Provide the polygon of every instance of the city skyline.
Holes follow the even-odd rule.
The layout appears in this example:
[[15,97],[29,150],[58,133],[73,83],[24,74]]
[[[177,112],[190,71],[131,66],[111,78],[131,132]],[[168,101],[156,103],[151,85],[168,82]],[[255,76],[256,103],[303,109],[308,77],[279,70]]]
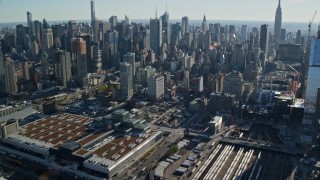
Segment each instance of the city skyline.
[[[204,14],[206,14],[208,20],[233,20],[264,21],[274,21],[274,15],[278,2],[277,0],[266,3],[265,1],[259,0],[252,2],[249,0],[245,0],[233,2],[229,0],[223,2],[219,2],[204,0],[194,2],[182,3],[177,0],[167,1],[168,11],[170,15],[170,19],[180,19],[184,16],[188,16],[191,19],[202,19]],[[70,12],[70,10],[75,4],[75,0],[66,1],[62,2],[61,0],[53,1],[47,1],[40,3],[43,8],[39,8],[37,0],[29,0],[24,6],[20,6],[20,1],[16,0],[0,0],[0,11],[7,16],[0,16],[0,23],[13,22],[22,22],[26,21],[25,15],[27,11],[31,12],[33,15],[33,19],[41,19],[45,18],[51,21],[66,20],[72,19],[79,20],[90,20],[90,0],[82,1],[76,5],[79,10]],[[156,13],[156,3],[158,8],[158,17],[166,11],[166,0],[157,1],[139,0],[135,5],[126,0],[120,2],[116,1],[109,2],[100,0],[96,0],[96,17],[99,19],[108,19],[110,16],[115,15],[122,19],[126,14],[132,19],[145,19],[154,18]],[[316,0],[282,0],[283,16],[283,22],[308,22],[315,10],[314,6],[320,5],[320,2]],[[139,10],[140,5],[144,3],[144,10]],[[219,8],[221,7],[227,7],[229,11],[225,11],[225,8]],[[177,9],[183,9],[183,11],[176,10],[176,7],[180,7]],[[55,9],[59,9],[59,13],[56,13]],[[263,8],[264,12],[262,14],[260,9]],[[11,11],[13,6],[16,11]],[[317,16],[315,22],[319,21],[318,20]],[[206,6],[202,6],[202,4],[206,4]],[[229,5],[233,3],[233,7]],[[303,4],[304,8],[300,8]],[[242,9],[237,8],[242,6]],[[50,9],[46,8],[44,7],[50,7]]]

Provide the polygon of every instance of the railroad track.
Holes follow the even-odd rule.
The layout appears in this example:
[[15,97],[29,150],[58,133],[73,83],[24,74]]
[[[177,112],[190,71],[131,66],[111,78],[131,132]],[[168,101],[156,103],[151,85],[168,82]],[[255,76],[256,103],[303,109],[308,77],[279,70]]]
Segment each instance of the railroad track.
[[279,165],[279,159],[281,160],[280,156],[282,155],[278,152],[276,152],[276,156],[273,160],[273,163],[269,165],[272,166],[272,170],[270,174],[271,178],[272,177],[271,179],[277,180],[275,179],[279,178],[278,173],[281,172],[278,168],[282,167],[280,166]]
[[208,172],[209,170],[220,155],[223,150],[226,146],[224,145],[219,144],[216,148],[208,158],[205,162],[200,168],[198,172],[194,177],[193,179],[195,180],[199,180],[204,179],[204,178],[206,174],[205,172]]
[[268,180],[269,180],[269,178],[268,169],[270,168],[269,165],[270,161],[272,157],[272,154],[269,150],[268,155],[268,156],[264,158],[264,159],[261,164],[262,168],[261,172],[257,176],[259,175],[258,179],[265,180],[263,179]]
[[[290,155],[286,154],[285,153],[286,158],[285,156],[284,168],[283,173],[281,175],[281,179],[287,179],[289,176],[290,171],[289,167]],[[289,172],[288,170],[289,168]]]

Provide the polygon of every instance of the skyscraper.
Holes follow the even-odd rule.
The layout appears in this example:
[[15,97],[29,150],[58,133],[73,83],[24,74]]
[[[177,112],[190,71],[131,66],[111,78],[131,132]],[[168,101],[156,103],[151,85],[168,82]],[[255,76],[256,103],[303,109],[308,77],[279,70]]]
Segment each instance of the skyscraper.
[[91,0],[90,4],[91,2],[91,21],[95,21],[96,17],[95,16],[95,1],[93,0]]
[[242,25],[241,28],[241,42],[246,42],[247,40],[247,25]]
[[245,70],[245,66],[246,62],[245,64],[244,52],[242,44],[235,44],[234,51],[233,49],[231,61],[232,68],[237,70],[243,72],[244,68]]
[[136,73],[135,70],[135,53],[126,53],[128,54],[124,55],[124,61],[126,62],[132,66],[132,77],[134,77]]
[[41,43],[41,31],[42,27],[40,26],[42,26],[40,21],[36,20],[34,22],[35,35],[35,39],[40,45]]
[[169,43],[172,43],[172,46],[176,46],[177,45],[181,35],[181,30],[180,23],[176,22],[178,23],[172,24],[171,29],[171,42]]
[[132,70],[132,66],[126,62],[122,62],[124,63],[120,63],[120,90],[121,98],[126,99],[130,99],[133,95],[133,83]]
[[226,31],[230,34],[235,34],[236,33],[236,29],[235,25],[229,25],[228,27],[228,31]]
[[58,38],[60,42],[61,41],[62,41],[63,36],[66,32],[66,26],[63,24],[55,24],[57,25],[52,25],[51,30],[52,28],[53,38],[56,41]]
[[312,117],[314,116],[312,114],[316,113],[316,102],[320,97],[317,97],[317,93],[320,88],[320,83],[319,79],[320,75],[320,25],[319,27],[318,34],[317,38],[313,39],[311,43],[310,52],[310,56],[308,72],[307,84],[306,88],[305,103],[305,115],[311,114],[311,118]]
[[286,29],[281,29],[280,41],[283,42],[287,41],[286,40],[286,36],[287,32],[286,34]]
[[99,42],[103,39],[100,27],[100,24],[103,24],[103,21],[101,20],[97,20],[97,19],[91,22],[93,23],[91,24],[93,32],[93,37],[94,41]]
[[162,44],[162,20],[156,17],[155,19],[151,19],[150,22],[150,41],[151,49],[155,52],[156,56],[159,56],[160,54],[160,48]]
[[54,74],[56,78],[58,83],[62,85],[66,88],[68,87],[71,80],[71,63],[70,54],[61,50],[57,50],[55,53],[54,60]]
[[261,24],[260,35],[260,48],[266,55],[268,54],[268,50],[269,38],[268,28],[266,24],[262,25]]
[[26,28],[21,24],[17,25],[16,28],[17,42],[18,50],[26,50],[27,45],[26,44],[25,39],[26,35],[27,31],[26,33]]
[[181,34],[183,37],[185,33],[189,32],[189,21],[187,16],[186,16],[182,18],[181,29]]
[[301,30],[298,30],[296,34],[296,37],[295,44],[301,44]]
[[49,66],[48,57],[47,53],[43,50],[41,52],[41,76],[42,80],[47,80],[49,77]]
[[5,94],[6,92],[5,76],[4,62],[1,46],[1,41],[0,43],[0,95]]
[[125,17],[125,23],[128,25],[132,24],[131,23],[130,19],[126,14]]
[[164,76],[157,74],[155,74],[155,75],[148,78],[148,97],[151,99],[157,99],[161,98],[162,95],[163,97],[164,91]]
[[203,76],[201,76],[195,79],[195,91],[196,93],[200,93],[203,92],[204,88],[203,83]]
[[93,50],[93,67],[91,72],[95,72],[94,73],[98,72],[102,70],[102,51],[99,47],[99,44],[98,43],[94,43]]
[[225,76],[224,81],[223,91],[226,93],[228,93],[236,95],[237,100],[241,100],[244,90],[244,82],[243,78],[242,73],[236,72],[237,71],[233,71]]
[[167,11],[162,15],[164,16],[161,16],[162,21],[163,35],[163,41],[166,42],[168,43],[166,44],[170,44],[171,42],[171,27],[169,19],[169,14]]
[[32,41],[33,41],[35,36],[35,32],[34,23],[32,19],[32,14],[29,12],[27,12],[27,21],[29,30],[28,34],[29,32],[29,36],[30,36]]
[[72,41],[71,47],[72,54],[72,58],[76,65],[76,69],[77,75],[79,78],[83,78],[87,76],[88,70],[87,64],[86,47],[86,41],[85,41],[81,38],[73,38]]
[[45,19],[43,21],[42,38],[42,46],[41,46],[43,50],[47,50],[51,48],[53,45],[53,35],[51,27],[49,25]]
[[108,42],[110,43],[111,47],[111,54],[118,54],[118,45],[119,39],[118,35],[119,36],[117,31],[111,31],[110,33],[109,31],[108,38]]
[[76,37],[76,33],[78,33],[78,26],[76,21],[74,20],[70,20],[68,23],[68,34],[69,38],[73,38]]
[[114,68],[119,69],[120,65],[119,47],[119,33],[115,30],[108,33],[108,42],[110,45],[110,63],[111,67],[116,67]]
[[118,22],[117,17],[118,16],[111,16],[109,19],[109,23],[111,24],[112,28],[115,28],[116,27]]
[[278,5],[276,12],[275,18],[274,31],[274,42],[279,42],[281,39],[281,33],[282,19],[282,15],[281,4],[280,6],[281,1],[279,0]]
[[17,79],[15,65],[13,60],[9,57],[5,57],[4,65],[5,73],[5,80],[7,92],[11,94],[15,94],[18,93]]
[[202,25],[202,32],[206,32],[208,30],[207,19],[206,21],[206,17],[204,14]]

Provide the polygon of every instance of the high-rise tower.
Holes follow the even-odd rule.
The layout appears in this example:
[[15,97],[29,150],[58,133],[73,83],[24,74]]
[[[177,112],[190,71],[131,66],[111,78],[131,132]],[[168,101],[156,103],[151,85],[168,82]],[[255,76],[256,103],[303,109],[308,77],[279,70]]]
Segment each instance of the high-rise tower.
[[1,41],[0,44],[0,95],[2,95],[6,93],[5,75],[5,71],[4,62],[1,46]]
[[96,19],[95,14],[95,1],[93,0],[91,0],[91,21],[95,21],[95,17]]
[[50,49],[53,45],[53,35],[51,27],[49,25],[45,19],[43,21],[42,38],[41,37],[42,41],[42,50],[46,50],[46,51]]
[[14,94],[18,93],[17,79],[15,65],[14,61],[9,57],[5,57],[4,64],[5,80],[7,93]]
[[202,25],[202,32],[206,32],[208,29],[206,17],[204,14]]
[[133,95],[133,81],[132,72],[132,68],[131,64],[126,63],[128,62],[122,62],[124,63],[120,63],[120,93],[122,98],[125,99],[130,99]]
[[279,42],[281,38],[281,33],[282,17],[282,12],[281,7],[280,3],[281,5],[281,0],[279,0],[278,5],[276,12],[275,18],[274,33],[274,42]]
[[268,54],[268,50],[269,38],[268,28],[266,24],[262,25],[261,24],[260,35],[260,49],[266,54]]
[[27,12],[27,20],[29,31],[29,33],[28,31],[30,38],[31,36],[32,41],[34,39],[35,33],[34,23],[32,19],[32,14],[29,12]]
[[72,58],[75,64],[75,70],[73,71],[76,71],[79,78],[83,78],[87,76],[88,70],[87,60],[86,49],[86,41],[81,38],[72,38],[71,41],[71,46]]
[[305,106],[304,111],[305,115],[304,119],[313,119],[314,117],[319,118],[320,116],[320,110],[318,105],[320,98],[319,94],[320,90],[320,82],[318,78],[319,78],[320,74],[320,26],[319,26],[317,38],[312,39],[310,49],[310,54],[309,61],[308,71],[307,76],[308,76],[307,80],[305,98]]
[[63,85],[66,89],[68,87],[72,77],[71,72],[71,63],[70,54],[67,52],[61,50],[57,50],[54,55],[54,60],[53,58],[54,64],[54,74],[59,85]]
[[162,19],[155,18],[150,20],[150,41],[151,49],[155,52],[156,56],[159,56],[160,52],[160,48],[162,44]]
[[189,21],[187,16],[186,16],[182,18],[181,30],[181,34],[183,37],[185,33],[189,32]]
[[166,11],[161,17],[162,21],[163,37],[162,37],[164,42],[167,42],[168,45],[171,41],[171,26],[169,18],[169,14],[167,10]]

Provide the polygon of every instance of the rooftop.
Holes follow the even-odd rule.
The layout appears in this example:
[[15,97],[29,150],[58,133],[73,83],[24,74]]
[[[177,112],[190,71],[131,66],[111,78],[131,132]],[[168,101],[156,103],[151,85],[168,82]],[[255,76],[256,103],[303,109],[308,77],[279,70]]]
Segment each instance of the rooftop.
[[22,110],[15,112],[11,114],[5,115],[7,116],[2,116],[0,119],[0,123],[3,122],[13,119],[16,120],[23,119],[33,114],[37,113],[39,112],[31,107],[27,107],[29,108],[26,108]]

